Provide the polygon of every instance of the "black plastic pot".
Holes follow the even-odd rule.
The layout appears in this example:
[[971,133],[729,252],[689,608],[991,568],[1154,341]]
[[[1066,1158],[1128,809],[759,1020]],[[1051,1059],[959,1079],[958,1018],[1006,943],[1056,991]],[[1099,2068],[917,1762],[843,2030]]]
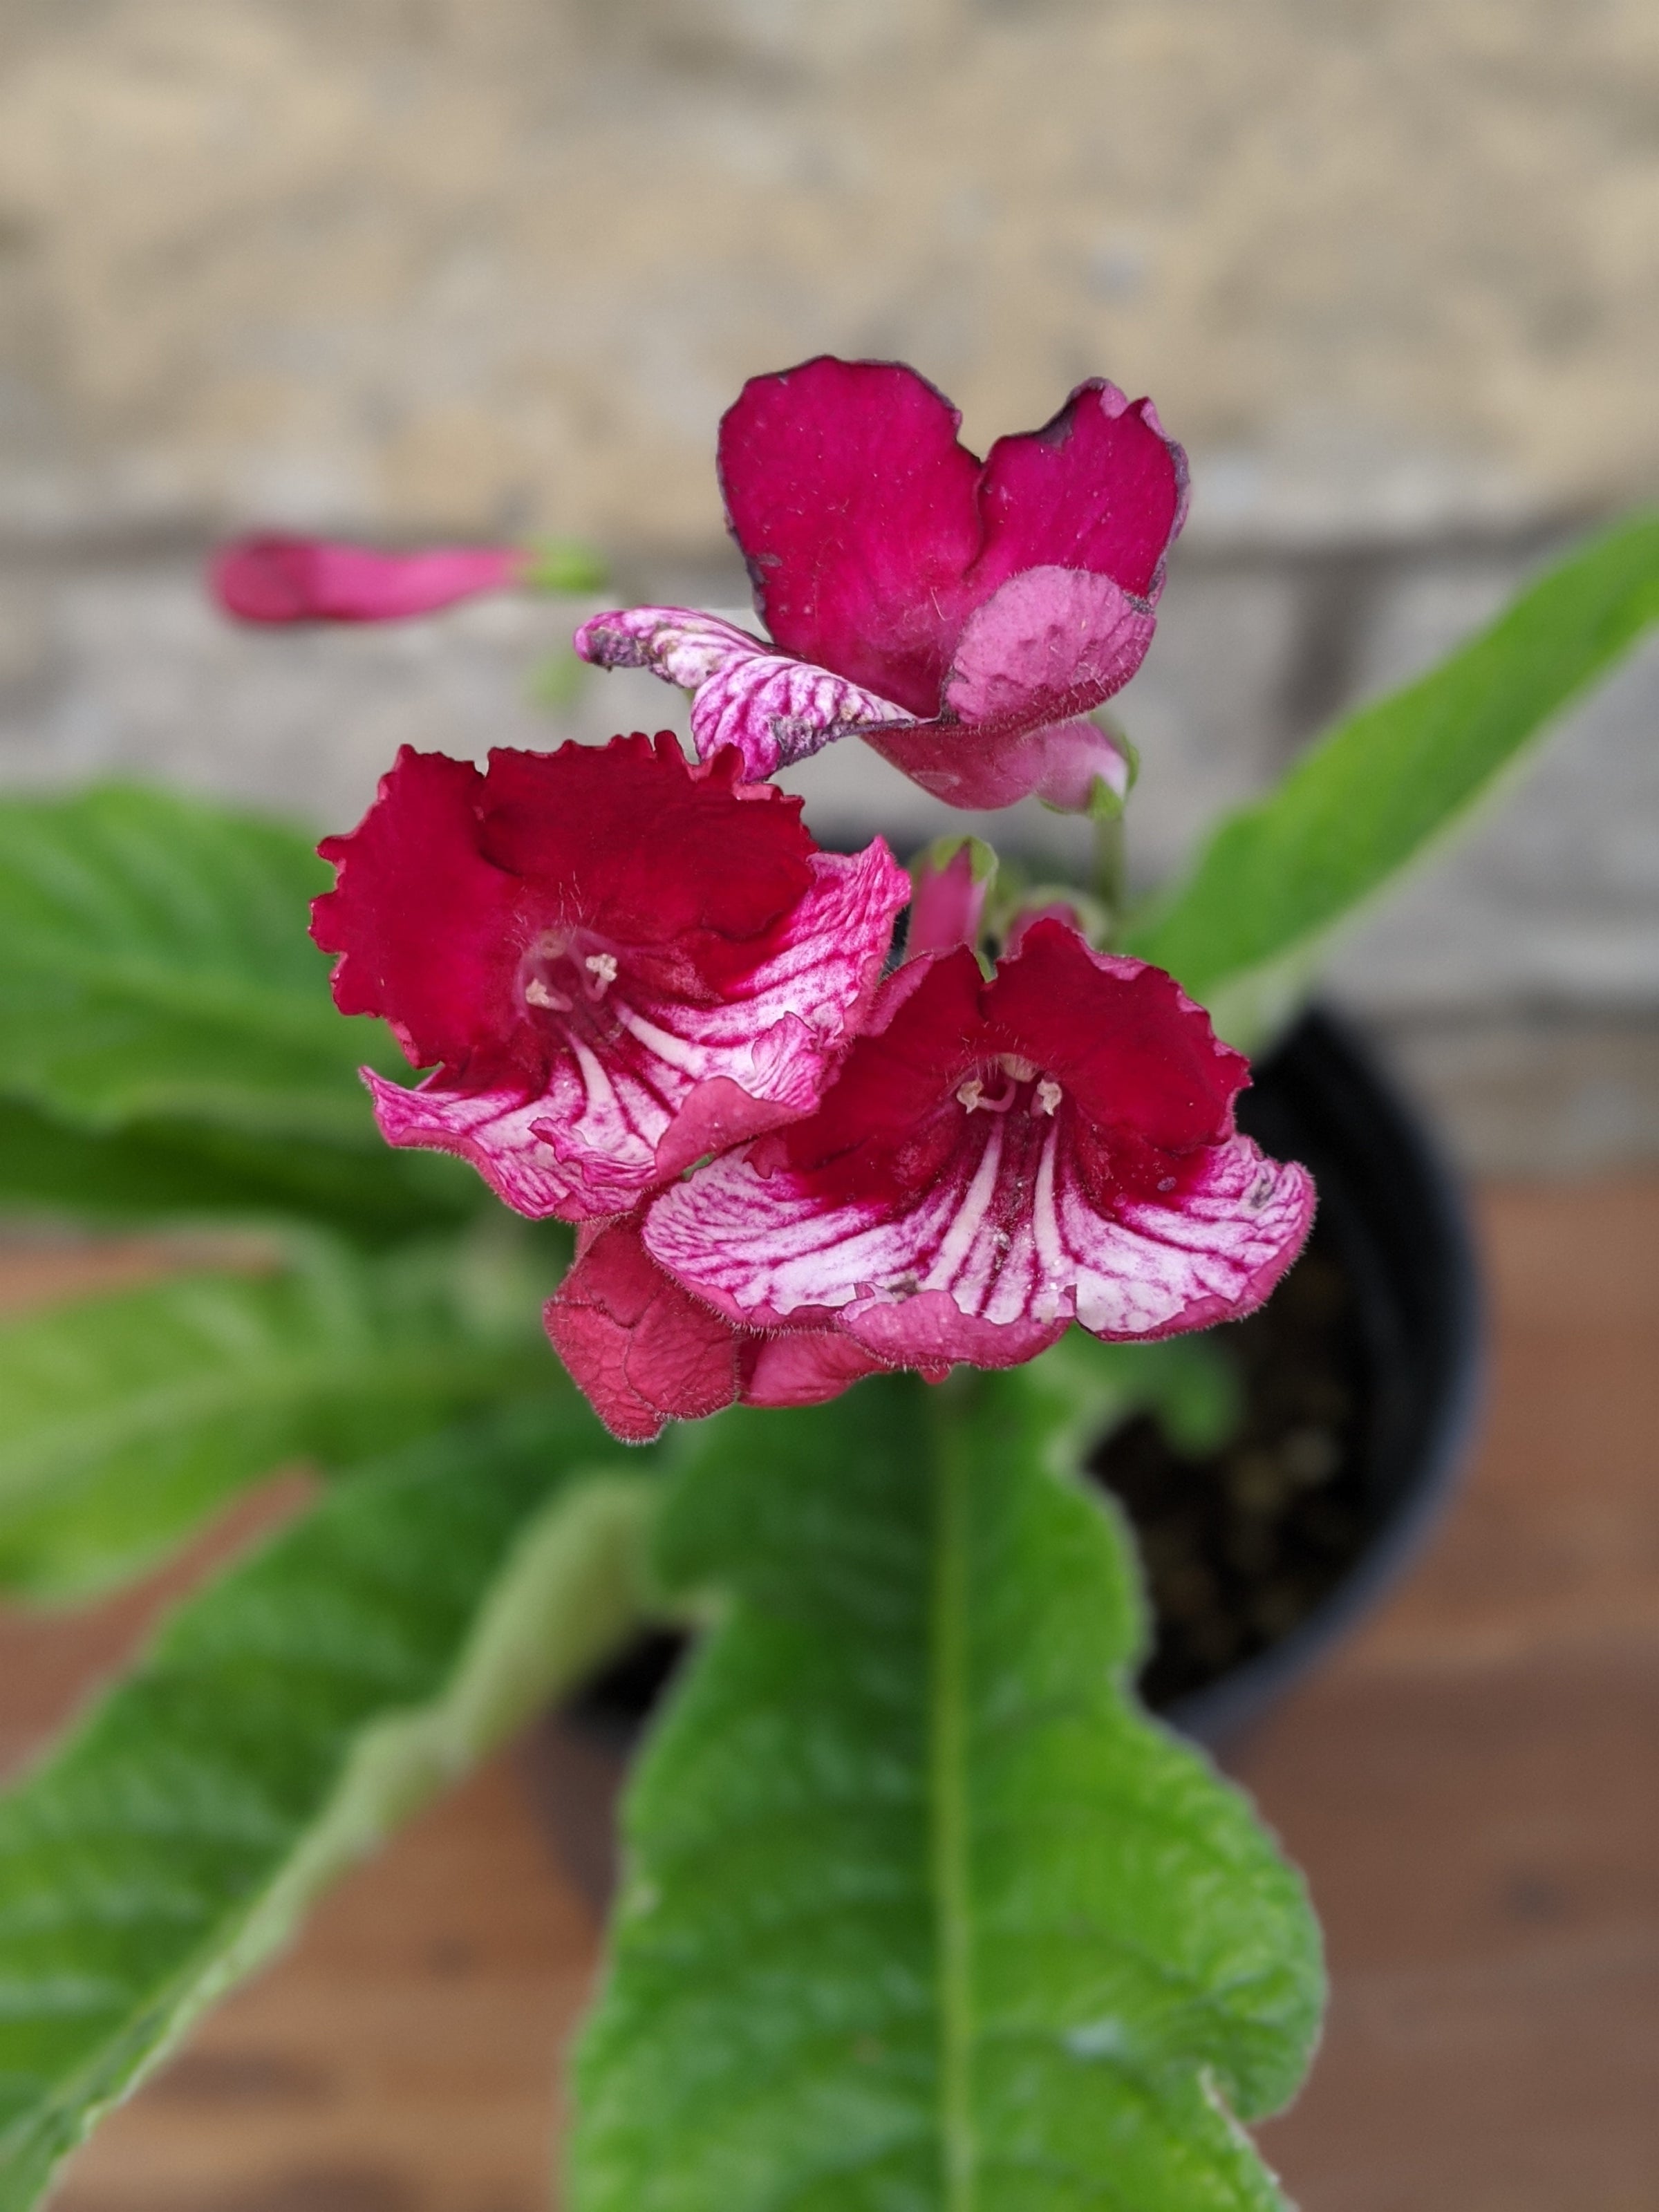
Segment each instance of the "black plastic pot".
[[[1346,1487],[1357,1501],[1360,1533],[1351,1559],[1289,1632],[1164,1708],[1164,1717],[1189,1735],[1217,1748],[1237,1735],[1317,1665],[1402,1572],[1448,1499],[1468,1442],[1478,1404],[1482,1366],[1482,1297],[1461,1194],[1422,1125],[1358,1037],[1328,1012],[1312,1012],[1258,1070],[1241,1103],[1240,1121],[1271,1155],[1304,1161],[1319,1187],[1320,1243],[1341,1271],[1352,1324],[1355,1405],[1346,1444]],[[629,1749],[676,1655],[670,1638],[650,1639],[572,1705],[545,1721],[526,1746],[526,1771],[568,1869],[597,1899],[608,1893],[612,1869],[611,1807]]]
[[1259,1718],[1370,1609],[1414,1556],[1448,1500],[1469,1443],[1480,1401],[1483,1366],[1483,1310],[1479,1273],[1462,1194],[1421,1121],[1349,1026],[1325,1011],[1312,1012],[1261,1066],[1240,1104],[1240,1121],[1271,1155],[1303,1160],[1316,1179],[1322,1226],[1350,1286],[1359,1340],[1361,1406],[1352,1446],[1366,1526],[1363,1547],[1322,1599],[1286,1636],[1165,1710],[1170,1722],[1194,1738],[1217,1747]]

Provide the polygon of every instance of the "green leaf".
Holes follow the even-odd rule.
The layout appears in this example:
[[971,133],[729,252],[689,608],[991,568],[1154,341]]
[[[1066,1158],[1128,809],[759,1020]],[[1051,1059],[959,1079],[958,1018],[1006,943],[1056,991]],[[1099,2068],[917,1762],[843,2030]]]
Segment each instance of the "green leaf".
[[19,1100],[0,1097],[0,1215],[45,1217],[100,1225],[166,1223],[323,1224],[368,1243],[383,1243],[495,1207],[479,1177],[462,1163],[434,1153],[258,1137],[199,1122],[134,1122],[112,1133],[96,1133],[60,1120]]
[[179,1610],[131,1679],[105,1698],[66,1744],[0,1807],[0,2212],[25,2212],[65,2153],[164,2056],[201,2010],[281,1945],[323,1886],[544,1701],[609,1654],[637,1618],[637,1558],[654,1487],[648,1474],[621,1473],[599,1426],[563,1400],[435,1438],[327,1497],[310,1517]]
[[266,1276],[204,1269],[0,1325],[0,1587],[41,1599],[82,1595],[147,1566],[236,1488],[298,1460],[335,1470],[362,1461],[500,1397],[558,1390],[562,1382],[526,1296],[521,1326],[483,1325],[466,1308],[460,1258],[453,1249],[370,1262],[322,1248]]
[[356,1067],[364,1059],[397,1073],[402,1063],[380,1025],[341,1019],[326,989],[327,963],[306,936],[308,902],[331,878],[301,830],[178,795],[108,785],[67,799],[8,800],[0,810],[0,1066],[9,1094],[89,1127],[108,1129],[133,1120],[183,1118],[267,1134],[377,1147],[380,1142]]
[[1659,615],[1659,515],[1648,514],[1620,525],[1580,550],[1522,596],[1492,627],[1425,678],[1350,716],[1294,765],[1274,792],[1223,821],[1179,892],[1127,931],[1124,950],[1170,970],[1237,1042],[1255,1045],[1306,986],[1328,933],[1465,812],[1552,716],[1622,655]]
[[724,1419],[664,1508],[663,1569],[680,1583],[714,1586],[726,1606],[651,1743],[628,1800],[624,1878],[609,1981],[577,2062],[573,2203],[583,2212],[1264,2212],[1282,2200],[1234,2118],[1265,2115],[1291,2096],[1304,2068],[1320,2008],[1318,1941],[1300,1887],[1231,1786],[1135,1708],[1127,1686],[1143,1618],[1122,1529],[1105,1504],[1068,1474],[1067,1402],[1027,1371],[930,1390],[912,1377],[878,1378],[812,1415],[745,1413]]

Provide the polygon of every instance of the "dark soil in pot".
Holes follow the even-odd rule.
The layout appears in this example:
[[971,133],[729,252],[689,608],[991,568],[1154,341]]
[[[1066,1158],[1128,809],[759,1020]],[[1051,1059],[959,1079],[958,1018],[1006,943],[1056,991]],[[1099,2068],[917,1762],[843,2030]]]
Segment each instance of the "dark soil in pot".
[[[1270,1153],[1305,1160],[1320,1187],[1320,1212],[1307,1250],[1264,1310],[1219,1331],[1243,1382],[1243,1420],[1225,1448],[1201,1459],[1182,1456],[1149,1416],[1117,1431],[1096,1455],[1091,1471],[1118,1496],[1136,1526],[1154,1612],[1154,1638],[1139,1685],[1149,1705],[1199,1740],[1218,1744],[1255,1718],[1340,1637],[1400,1571],[1448,1492],[1467,1440],[1479,1382],[1479,1287],[1460,1199],[1419,1126],[1358,1040],[1329,1016],[1314,1013],[1258,1071],[1239,1118]],[[570,1870],[598,1897],[608,1888],[611,1853],[608,1817],[623,1759],[681,1652],[677,1638],[645,1638],[532,1740],[526,1772]]]

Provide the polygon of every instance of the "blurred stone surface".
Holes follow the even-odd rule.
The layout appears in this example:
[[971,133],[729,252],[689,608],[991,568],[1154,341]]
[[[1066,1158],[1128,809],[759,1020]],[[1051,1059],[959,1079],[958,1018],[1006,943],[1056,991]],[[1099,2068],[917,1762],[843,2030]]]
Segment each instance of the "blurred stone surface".
[[1600,505],[1659,483],[1650,370],[1659,348],[1659,19],[1645,0],[10,0],[0,15],[0,481],[13,527],[60,532],[118,515],[575,529],[623,545],[704,546],[717,524],[706,459],[714,419],[744,374],[824,348],[913,357],[963,402],[974,435],[1042,418],[1076,378],[1103,368],[1158,403],[1203,460],[1199,528],[1327,539]]
[[[339,824],[356,817],[399,742],[462,752],[684,723],[678,696],[643,677],[584,678],[561,660],[575,603],[482,605],[395,629],[259,635],[221,624],[202,601],[198,563],[215,532],[255,521],[398,535],[553,532],[591,536],[617,564],[616,597],[735,605],[746,587],[720,530],[711,434],[743,375],[822,349],[910,356],[963,403],[971,440],[1038,421],[1087,373],[1150,391],[1195,457],[1195,499],[1149,660],[1121,705],[1143,755],[1130,860],[1142,885],[1168,876],[1216,811],[1258,791],[1334,712],[1407,676],[1486,617],[1577,524],[1659,489],[1659,15],[1638,0],[1415,6],[1411,0],[12,0],[0,13],[0,784],[56,786],[100,773],[158,775]],[[1649,654],[1568,720],[1479,822],[1338,949],[1333,988],[1386,1036],[1479,1165],[1601,1164],[1659,1152],[1659,655]],[[822,835],[921,842],[944,813],[859,746],[842,746],[795,773]],[[1066,866],[1085,857],[1083,827],[1031,808],[978,824]],[[550,708],[528,698],[536,665],[556,664]]]

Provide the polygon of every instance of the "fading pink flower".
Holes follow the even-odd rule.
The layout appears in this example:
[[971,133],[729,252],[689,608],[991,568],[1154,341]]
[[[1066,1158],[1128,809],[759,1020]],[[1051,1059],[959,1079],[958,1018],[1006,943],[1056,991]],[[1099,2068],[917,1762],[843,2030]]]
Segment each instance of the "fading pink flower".
[[699,1419],[737,1402],[783,1408],[823,1402],[885,1364],[832,1326],[762,1333],[739,1328],[672,1280],[644,1250],[635,1218],[583,1230],[577,1261],[545,1309],[545,1326],[556,1351],[606,1426],[623,1442],[647,1443],[670,1419]]
[[219,606],[245,622],[273,626],[312,622],[370,623],[423,615],[467,598],[512,587],[524,580],[533,557],[521,548],[440,547],[393,554],[324,539],[269,532],[240,538],[219,549],[210,568],[210,587]]
[[1260,1304],[1299,1250],[1312,1217],[1313,1187],[1303,1167],[1271,1162],[1234,1125],[1234,1101],[1249,1070],[1168,975],[1134,960],[1097,953],[1060,921],[1037,920],[988,983],[966,948],[898,970],[817,1113],[754,1146],[712,1162],[651,1203],[641,1231],[647,1250],[682,1285],[740,1327],[835,1324],[873,1357],[896,1365],[1018,1364],[1054,1342],[1073,1320],[1104,1339],[1158,1338],[1237,1316]]
[[867,1005],[909,884],[880,840],[853,857],[820,853],[799,819],[799,804],[769,786],[743,783],[734,753],[694,767],[667,733],[541,754],[498,750],[483,773],[470,763],[404,749],[361,827],[319,848],[340,870],[336,889],[315,902],[313,933],[323,949],[342,954],[333,984],[340,1011],[387,1018],[411,1064],[434,1071],[414,1091],[367,1073],[381,1130],[391,1143],[447,1150],[471,1160],[504,1201],[526,1215],[580,1220],[622,1212],[696,1161],[811,1110]]
[[1089,808],[1101,783],[1121,800],[1129,773],[1118,742],[1086,716],[1133,676],[1150,642],[1168,548],[1184,518],[1187,468],[1180,448],[1164,437],[1153,407],[1097,379],[1081,386],[1043,429],[998,440],[983,464],[957,441],[960,416],[934,388],[906,366],[819,357],[790,371],[750,380],[721,424],[719,466],[731,526],[745,556],[771,642],[693,610],[653,607],[599,615],[577,632],[577,651],[600,665],[643,665],[695,691],[691,722],[699,752],[735,743],[751,776],[765,776],[844,735],[858,735],[935,795],[962,806],[1000,807],[1031,792],[1067,811]]

